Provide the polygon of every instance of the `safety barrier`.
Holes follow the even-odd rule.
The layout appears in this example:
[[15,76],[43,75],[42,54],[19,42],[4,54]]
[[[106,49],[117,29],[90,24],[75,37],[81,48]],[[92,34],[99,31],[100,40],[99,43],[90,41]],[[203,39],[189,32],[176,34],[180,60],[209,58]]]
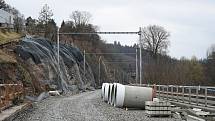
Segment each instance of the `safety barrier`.
[[[160,98],[171,101],[178,102],[186,104],[194,105],[199,106],[215,108],[215,87],[209,86],[189,86],[171,85],[155,85],[143,84],[138,86],[142,86],[153,87],[155,90],[156,88],[157,95],[155,95],[159,98]],[[134,84],[132,85],[136,85],[138,84]]]

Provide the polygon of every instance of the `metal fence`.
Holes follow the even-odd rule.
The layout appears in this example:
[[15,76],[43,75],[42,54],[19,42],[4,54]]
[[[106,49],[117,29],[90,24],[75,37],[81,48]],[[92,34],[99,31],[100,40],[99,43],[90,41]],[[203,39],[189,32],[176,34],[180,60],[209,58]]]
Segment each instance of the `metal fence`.
[[211,108],[215,108],[215,87],[209,86],[189,86],[171,85],[159,85],[141,84],[143,85],[135,84],[129,84],[135,86],[140,86],[153,87],[156,92],[156,97],[162,99],[170,101],[177,102],[185,104],[190,104],[190,105],[206,107]]
[[146,86],[152,87],[156,90],[157,94],[157,97],[160,98],[171,101],[179,102],[187,104],[195,105],[199,106],[210,107],[215,108],[215,87],[207,86],[188,86],[170,85],[143,85]]

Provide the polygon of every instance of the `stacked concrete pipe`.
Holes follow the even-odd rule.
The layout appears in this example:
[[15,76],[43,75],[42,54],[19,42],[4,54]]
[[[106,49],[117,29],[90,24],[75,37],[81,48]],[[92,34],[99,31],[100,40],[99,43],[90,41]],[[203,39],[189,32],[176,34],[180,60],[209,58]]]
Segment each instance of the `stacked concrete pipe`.
[[103,83],[102,86],[101,98],[104,100],[105,89],[105,85],[109,83]]
[[113,84],[112,83],[110,84],[109,85],[108,98],[108,104],[111,104],[112,91],[114,90],[112,90],[113,88],[112,89]]
[[111,100],[110,104],[113,105],[114,105],[115,97],[115,90],[117,85],[119,85],[119,83],[113,83],[112,88],[111,96]]
[[108,104],[111,104],[111,102],[113,106],[113,104],[112,95],[114,91],[113,89],[116,87],[114,86],[118,83],[112,83],[114,84],[110,83],[103,83],[102,86],[102,90],[101,95],[102,99],[106,102],[108,102]]
[[104,89],[104,101],[107,102],[108,102],[109,98],[108,97],[109,87],[110,83],[106,83],[108,84],[105,84]]
[[110,104],[115,106],[116,107],[120,107],[135,108],[139,108],[144,109],[145,107],[145,101],[152,101],[154,92],[152,88],[148,87],[144,87],[132,86],[124,85],[117,83],[113,83],[115,84],[105,84],[104,89],[104,101],[108,102]]

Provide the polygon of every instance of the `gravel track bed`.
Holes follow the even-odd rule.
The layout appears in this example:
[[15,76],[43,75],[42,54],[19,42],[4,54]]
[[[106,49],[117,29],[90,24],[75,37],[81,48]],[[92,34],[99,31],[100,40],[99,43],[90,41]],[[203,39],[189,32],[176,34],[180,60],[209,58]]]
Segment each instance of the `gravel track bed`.
[[16,121],[180,121],[179,119],[171,118],[148,118],[144,110],[129,110],[127,111],[123,109],[119,108],[115,108],[108,104],[102,101],[100,97],[100,90],[95,90],[97,91],[86,92],[79,94],[71,96],[67,96],[51,97],[38,103],[34,103],[32,108],[24,112],[18,116],[15,120]]

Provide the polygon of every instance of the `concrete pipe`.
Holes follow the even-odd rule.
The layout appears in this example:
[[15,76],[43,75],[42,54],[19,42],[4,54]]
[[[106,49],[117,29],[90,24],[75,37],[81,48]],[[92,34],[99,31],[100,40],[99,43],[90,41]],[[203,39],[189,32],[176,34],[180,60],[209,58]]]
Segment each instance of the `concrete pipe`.
[[112,92],[113,89],[112,88],[113,84],[111,82],[109,85],[108,98],[108,104],[111,104],[111,100]]
[[102,86],[101,94],[101,98],[104,100],[105,87],[106,84],[109,84],[107,83],[103,83]]
[[108,97],[109,87],[109,83],[107,83],[106,85],[105,83],[104,90],[104,101],[107,102],[108,101]]
[[115,95],[114,106],[116,107],[120,107],[135,108],[139,108],[144,109],[145,107],[145,101],[152,101],[153,97],[153,89],[149,87],[145,87],[131,86],[117,84],[117,86],[115,88]]
[[111,103],[109,104],[114,105],[115,95],[115,89],[117,85],[118,84],[120,83],[113,83],[112,87],[111,98]]

